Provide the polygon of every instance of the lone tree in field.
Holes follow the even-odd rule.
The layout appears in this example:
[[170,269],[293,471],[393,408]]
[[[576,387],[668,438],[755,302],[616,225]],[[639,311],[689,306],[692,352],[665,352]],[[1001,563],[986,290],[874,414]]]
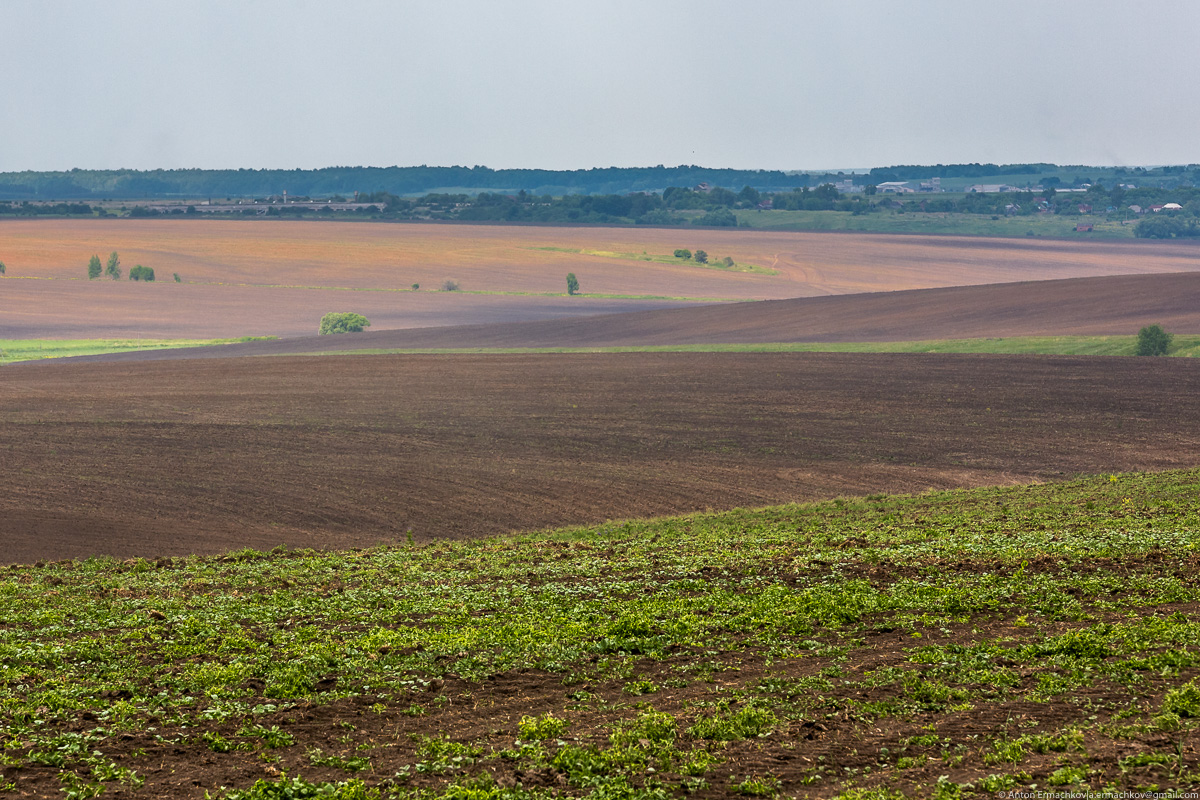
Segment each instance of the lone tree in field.
[[693,257],[696,263],[707,263],[708,259],[708,254],[703,250],[697,250]]
[[319,335],[326,335],[353,332],[362,332],[364,328],[369,327],[371,323],[362,315],[350,312],[330,312],[322,317],[319,328]]
[[568,295],[573,296],[579,292],[579,283],[574,273],[568,273],[566,277],[567,289]]
[[102,265],[98,255],[93,255],[90,259],[88,265],[88,276],[89,280],[99,278],[102,273]]
[[5,264],[1,261],[0,262],[0,275],[2,275],[6,273],[6,268]]
[[1138,335],[1136,354],[1140,356],[1157,356],[1166,355],[1174,335],[1165,332],[1160,325],[1156,324],[1141,328]]
[[110,255],[105,270],[105,274],[115,280],[119,280],[121,276],[120,263],[118,253],[114,251]]
[[451,292],[459,290],[460,286],[456,280],[450,279],[446,279],[442,285],[442,291]]
[[129,271],[128,279],[132,281],[155,281],[154,269],[140,265],[137,265]]

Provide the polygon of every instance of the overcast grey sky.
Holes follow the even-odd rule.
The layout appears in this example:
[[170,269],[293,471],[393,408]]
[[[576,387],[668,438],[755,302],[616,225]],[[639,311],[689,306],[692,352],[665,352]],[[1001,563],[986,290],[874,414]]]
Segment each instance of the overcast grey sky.
[[1200,162],[1195,133],[1200,112],[1200,80],[1196,80],[1200,3],[1183,0],[1156,3],[1127,0],[830,0],[826,2],[685,0],[433,0],[75,0],[0,0],[0,170],[92,168],[308,168],[343,165],[473,165],[556,168],[693,164],[716,167],[806,169],[981,161],[1120,165]]

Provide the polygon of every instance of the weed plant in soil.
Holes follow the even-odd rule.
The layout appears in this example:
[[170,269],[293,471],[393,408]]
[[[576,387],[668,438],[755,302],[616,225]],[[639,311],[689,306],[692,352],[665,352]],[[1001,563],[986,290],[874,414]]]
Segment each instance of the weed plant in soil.
[[762,796],[841,798],[984,797],[1003,790],[1170,789],[1200,784],[1200,604],[1200,470],[1103,476],[1054,485],[834,500],[824,503],[599,525],[471,541],[339,552],[245,550],[214,558],[93,560],[9,567],[0,580],[0,783],[4,792],[46,797],[635,798]]

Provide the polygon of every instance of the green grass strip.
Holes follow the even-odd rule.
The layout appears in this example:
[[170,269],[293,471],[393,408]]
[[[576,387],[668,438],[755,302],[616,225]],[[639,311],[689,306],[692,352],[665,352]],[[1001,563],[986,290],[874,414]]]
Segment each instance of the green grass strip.
[[205,346],[254,341],[273,340],[274,336],[258,337],[249,337],[217,339],[171,339],[129,338],[68,340],[58,339],[10,339],[0,340],[0,364],[43,359],[145,350],[155,350]]
[[689,259],[682,259],[672,255],[658,254],[649,254],[644,251],[640,254],[589,249],[542,246],[528,249],[593,256],[616,259],[669,264],[730,272],[737,272],[768,275],[778,275],[779,271],[772,268],[746,263],[736,262],[731,266],[726,265],[721,259],[714,258],[702,263]]
[[[1023,337],[882,342],[688,344],[645,346],[520,348],[370,348],[346,351],[312,351],[303,355],[441,354],[489,354],[672,352],[824,352],[847,353],[955,353],[1135,356],[1137,336],[1064,336],[1060,337]],[[1188,336],[1176,335],[1168,355],[1178,357],[1200,357],[1200,335]]]

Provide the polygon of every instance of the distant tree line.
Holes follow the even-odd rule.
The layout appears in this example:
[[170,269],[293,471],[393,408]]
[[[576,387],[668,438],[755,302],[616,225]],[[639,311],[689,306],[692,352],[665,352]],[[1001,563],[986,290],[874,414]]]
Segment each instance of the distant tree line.
[[139,199],[189,197],[197,198],[254,197],[278,194],[286,189],[291,196],[315,196],[350,195],[357,192],[384,192],[404,196],[430,193],[445,187],[463,187],[471,190],[513,193],[522,190],[538,194],[624,194],[640,191],[659,191],[668,186],[708,184],[724,186],[750,185],[762,189],[782,189],[810,185],[811,175],[773,170],[742,170],[709,168],[691,165],[632,168],[599,168],[583,170],[493,169],[481,166],[421,167],[334,167],[312,170],[73,170],[65,172],[32,172],[0,173],[0,199]]
[[860,183],[876,184],[889,181],[997,177],[1011,175],[1043,175],[1042,185],[1061,180],[1056,173],[1073,170],[1081,180],[1089,175],[1130,176],[1129,182],[1141,185],[1158,181],[1165,185],[1200,184],[1200,165],[1141,168],[1064,167],[1046,163],[1006,164],[972,163],[941,165],[899,165],[873,168],[866,175],[710,168],[695,165],[597,168],[582,170],[494,169],[482,166],[334,167],[311,170],[197,170],[84,170],[0,173],[0,200],[140,200],[180,198],[244,198],[277,195],[286,190],[290,196],[328,197],[380,192],[407,197],[447,191],[445,187],[457,187],[471,195],[486,192],[510,195],[522,191],[535,195],[625,195],[638,192],[662,193],[668,187],[692,187],[704,184],[733,192],[746,185],[764,193],[816,187],[853,176]]
[[71,216],[92,215],[93,207],[85,203],[74,203],[62,202],[51,204],[35,204],[27,201],[22,203],[0,202],[0,215],[11,216]]
[[[1094,182],[1084,191],[1058,191],[1059,178],[1046,175],[1043,189],[993,193],[936,193],[876,194],[872,183],[856,194],[842,193],[830,182],[765,190],[747,182],[739,191],[713,184],[669,185],[664,189],[613,193],[539,193],[531,191],[433,192],[414,197],[385,190],[357,193],[358,206],[340,211],[319,203],[256,202],[226,213],[243,216],[356,218],[547,224],[629,224],[663,226],[731,227],[740,224],[735,212],[765,207],[777,211],[841,211],[856,214],[887,212],[1023,216],[1049,214],[1068,217],[1091,215],[1137,221],[1135,236],[1151,238],[1200,237],[1200,188],[1180,183],[1169,187]],[[39,203],[0,201],[0,216],[105,216],[109,210],[80,202]],[[890,173],[871,171],[880,177],[924,177],[939,170],[942,175],[996,174],[995,170],[1036,170],[1055,166],[1040,164],[1007,165],[979,164],[926,167],[889,167]],[[123,212],[132,217],[197,216],[196,206],[181,206],[163,212],[140,203]],[[468,172],[490,179],[502,173],[541,173],[549,171],[493,171],[475,167]],[[784,176],[780,173],[709,170],[724,175]],[[1109,173],[1126,171],[1136,180],[1144,168],[1110,168]],[[1154,168],[1159,172],[1187,176],[1189,168]],[[604,177],[623,170],[587,170],[557,175],[601,173]],[[1152,207],[1173,203],[1182,207],[1146,214]],[[660,167],[648,171],[624,170],[630,174],[671,172]],[[267,171],[241,170],[233,173],[260,176]],[[813,176],[785,176],[803,183]],[[679,167],[672,170],[697,170],[696,175],[706,174],[703,169]],[[307,199],[307,195],[288,194],[291,199]],[[211,172],[181,170],[182,175]],[[420,168],[431,170],[467,168]],[[320,170],[295,173],[324,173]]]

